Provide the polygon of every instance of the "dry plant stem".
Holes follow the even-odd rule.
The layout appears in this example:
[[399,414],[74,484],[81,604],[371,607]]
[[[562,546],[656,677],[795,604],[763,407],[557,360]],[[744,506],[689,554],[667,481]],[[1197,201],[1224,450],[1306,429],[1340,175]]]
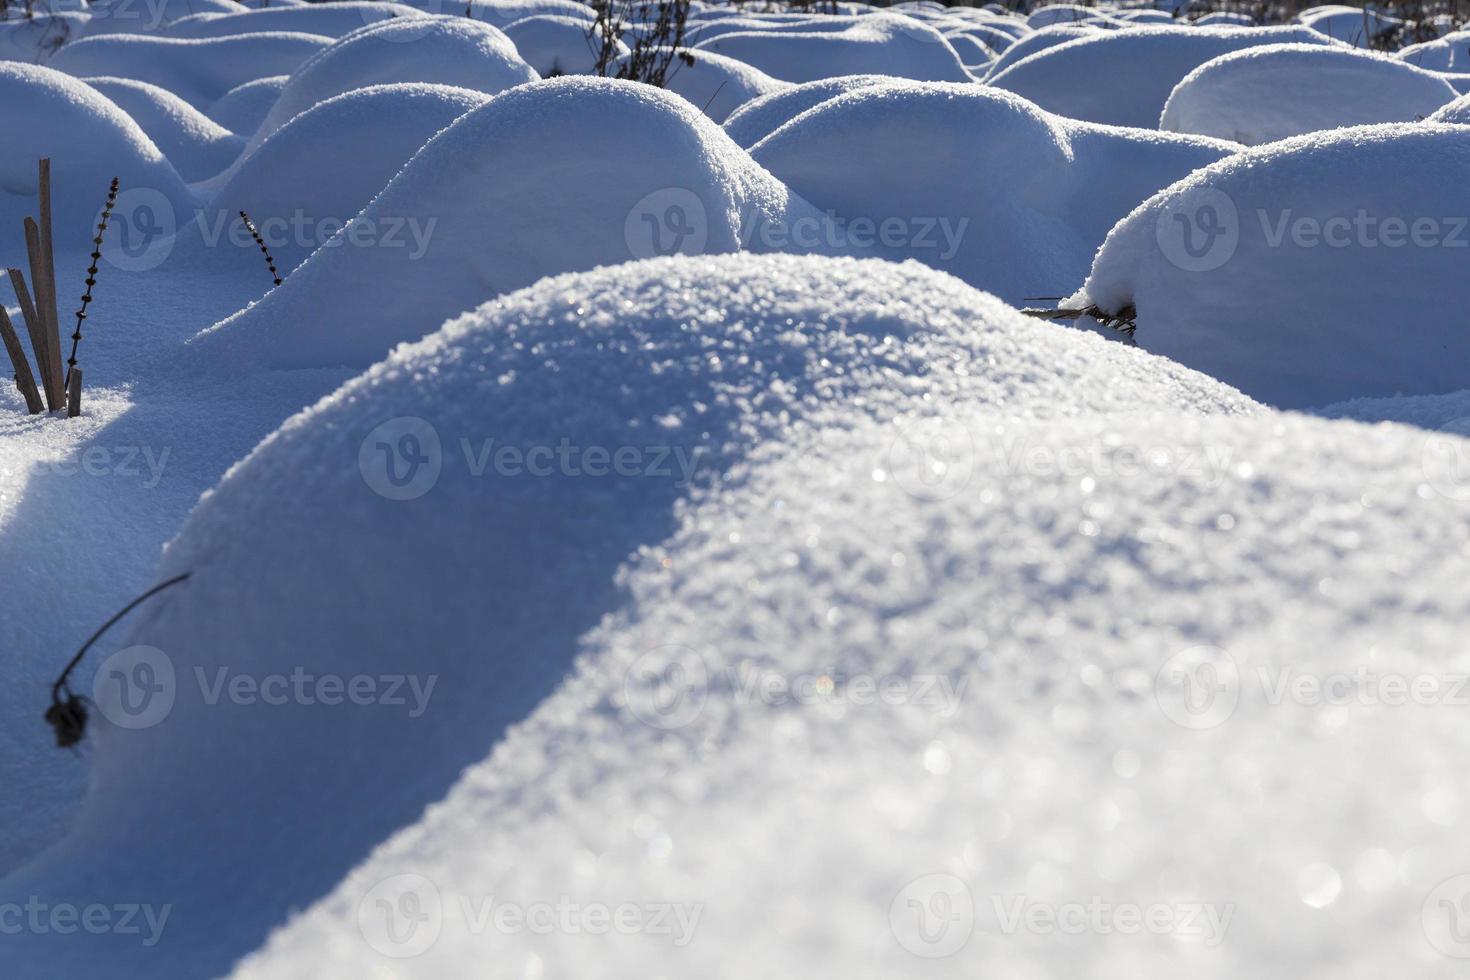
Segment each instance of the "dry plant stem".
[[68,376],[67,399],[67,417],[78,417],[81,412],[81,398],[83,375],[82,368],[73,368]]
[[[51,371],[52,362],[51,339],[54,335],[47,318],[43,276],[39,271],[42,267],[39,227],[33,218],[27,217],[24,222],[27,246],[40,344],[35,353],[42,382],[45,392],[48,409],[55,411],[64,407],[64,386],[58,372]],[[59,337],[57,343],[59,349]]]
[[43,404],[22,345],[7,312],[0,305],[0,335],[13,366],[16,383],[25,400],[28,413],[34,415],[42,412]]
[[1074,320],[1084,316],[1090,317],[1104,326],[1122,333],[1131,340],[1136,329],[1137,310],[1132,306],[1125,306],[1116,313],[1107,313],[1095,304],[1084,308],[1034,309],[1029,308],[1020,310],[1023,315],[1046,320]]
[[242,210],[238,213],[263,255],[273,279],[274,285],[278,286],[282,284],[282,280],[279,276],[271,256],[265,243],[245,210]]
[[17,297],[36,361],[41,384],[46,383],[45,340],[44,326],[34,305],[22,272],[18,269],[8,269],[8,274]]
[[40,257],[44,265],[45,289],[46,299],[43,312],[48,326],[48,346],[52,361],[49,369],[57,380],[61,383],[60,339],[53,245],[50,158],[41,158],[38,163]]
[[82,338],[82,325],[87,316],[87,309],[92,300],[92,289],[95,284],[101,254],[100,250],[106,229],[109,222],[119,188],[119,179],[115,176],[111,182],[108,194],[99,222],[96,235],[93,240],[94,249],[90,255],[91,261],[85,283],[85,292],[81,299],[81,305],[76,314],[76,327],[72,339],[71,352],[69,356],[66,382],[69,390],[73,372],[80,376],[80,370],[76,366],[76,354],[79,343]]

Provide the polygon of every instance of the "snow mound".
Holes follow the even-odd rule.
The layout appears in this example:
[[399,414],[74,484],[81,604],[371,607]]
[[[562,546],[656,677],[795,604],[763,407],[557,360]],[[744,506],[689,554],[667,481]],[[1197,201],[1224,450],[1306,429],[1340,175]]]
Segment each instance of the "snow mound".
[[1115,228],[1098,254],[1086,283],[1068,305],[1095,305],[1110,313],[1136,306],[1139,345],[1222,379],[1261,400],[1284,407],[1305,407],[1354,398],[1436,394],[1470,388],[1470,335],[1457,311],[1470,305],[1470,277],[1465,276],[1465,254],[1470,245],[1470,186],[1461,178],[1470,166],[1470,128],[1424,123],[1353,128],[1273,143],[1214,164],[1156,195]]
[[877,84],[893,83],[892,77],[880,75],[853,75],[838,77],[800,84],[751,100],[727,118],[724,123],[725,132],[740,146],[750,148],[790,120],[810,109],[848,91]]
[[[115,978],[217,975],[289,914],[324,893],[386,836],[413,820],[571,672],[583,635],[628,601],[620,582],[678,529],[685,504],[701,491],[745,483],[744,467],[806,434],[929,412],[936,397],[1019,417],[1059,418],[1140,406],[1243,413],[1255,407],[1225,386],[1135,350],[1023,319],[995,300],[920,265],[791,257],[672,258],[554,278],[486,305],[395,356],[282,427],[204,498],[166,554],[160,577],[190,571],[190,581],[140,611],[124,641],[160,650],[178,686],[158,724],[125,730],[98,711],[93,782],[71,838],[40,864],[0,885],[0,900],[36,890],[51,903],[117,875],[137,902],[170,894],[169,941],[144,950],[134,937],[21,934],[0,947],[0,966],[14,976],[43,961],[52,972]],[[229,675],[412,675],[402,708],[209,701],[222,668]],[[373,470],[378,444],[399,445],[384,423],[407,416],[421,448],[443,447],[414,500]],[[620,449],[617,474],[599,477],[591,451],[541,477],[541,448]],[[505,449],[525,454],[532,469],[516,479],[502,469]],[[474,469],[485,438],[500,456],[492,470]],[[191,799],[186,827],[169,818],[182,792]],[[351,538],[354,562],[346,575],[334,553]],[[862,480],[871,484],[887,453],[867,458]],[[840,536],[863,532],[846,517]]]
[[740,60],[775,78],[798,83],[844,75],[861,74],[882,74],[902,78],[936,81],[968,81],[970,77],[956,53],[939,32],[927,24],[899,14],[879,13],[856,17],[830,16],[817,31],[809,25],[799,25],[804,29],[737,32],[699,42],[694,51],[711,51]]
[[1154,129],[1172,89],[1195,68],[1219,56],[1254,46],[1294,42],[1328,44],[1332,42],[1304,27],[1236,28],[1142,27],[1075,39],[1034,54],[987,78],[989,84],[1017,93],[1048,110],[1077,120]]
[[1398,51],[1396,56],[1414,66],[1434,71],[1450,73],[1470,73],[1470,31],[1459,31],[1447,35],[1437,40],[1407,46]]
[[312,3],[299,6],[275,7],[272,0],[272,6],[265,9],[225,14],[200,14],[177,21],[170,28],[168,34],[173,37],[192,38],[216,37],[272,31],[301,32],[337,39],[370,24],[390,19],[424,17],[423,12],[403,4],[381,0],[333,0],[329,3]]
[[1470,95],[1465,95],[1442,107],[1429,117],[1429,121],[1434,122],[1470,125]]
[[166,89],[202,110],[232,89],[253,80],[291,72],[331,43],[329,38],[297,33],[263,33],[219,38],[187,39],[122,35],[86,38],[66,46],[50,61],[50,66],[78,77],[120,77],[142,81]]
[[752,148],[754,159],[818,209],[835,211],[839,223],[828,232],[839,245],[877,244],[885,257],[919,259],[1019,305],[1027,296],[1056,296],[1084,274],[1096,249],[1114,223],[1154,192],[1230,152],[1227,145],[1199,138],[1119,130],[1061,119],[1012,94],[983,86],[936,83],[896,83],[857,88],[823,103],[790,121]]
[[96,0],[86,5],[90,15],[85,30],[86,36],[122,34],[148,35],[168,32],[174,22],[201,13],[229,14],[241,8],[232,0],[149,0],[145,3],[137,0]]
[[538,78],[537,73],[519,57],[512,42],[497,28],[465,18],[436,17],[387,21],[366,27],[335,42],[297,69],[250,143],[252,150],[294,116],[327,99],[356,88],[392,82],[424,82],[466,88],[493,94]]
[[230,90],[209,106],[208,115],[218,123],[236,134],[248,137],[256,131],[274,105],[290,76],[278,75],[245,83]]
[[1074,23],[1060,23],[1028,34],[1003,51],[989,71],[990,75],[998,74],[1015,63],[1032,55],[1075,39],[1094,36],[1102,33],[1102,29],[1094,25]]
[[217,174],[230,165],[243,148],[245,141],[167,90],[140,81],[119,78],[91,77],[83,80],[121,108],[138,124],[186,181],[197,181]]
[[1360,48],[1370,47],[1376,38],[1403,26],[1403,20],[1365,9],[1342,5],[1327,5],[1312,11],[1304,11],[1299,19],[1308,28],[1326,37]]
[[1195,133],[1254,145],[1316,131],[1362,124],[1411,121],[1426,117],[1458,96],[1454,88],[1441,77],[1387,55],[1337,47],[1292,44],[1255,47],[1225,55],[1199,66],[1175,88],[1164,108],[1159,129]]
[[[284,276],[357,215],[434,135],[491,98],[483,92],[410,82],[356,89],[325,101],[298,115],[273,135],[214,193],[211,205],[201,214],[198,229],[209,241],[216,230],[230,225],[242,209],[248,212]],[[282,174],[296,174],[295,180],[282,180]]]
[[[548,977],[803,976],[854,980],[1085,977],[1101,980],[1180,977],[1401,976],[1408,956],[1424,980],[1451,980],[1464,965],[1435,951],[1421,924],[1441,882],[1470,863],[1453,782],[1470,745],[1462,720],[1464,607],[1454,599],[1470,571],[1470,525],[1459,502],[1422,494],[1421,433],[1299,417],[1193,418],[1172,414],[1036,422],[947,406],[931,424],[976,447],[953,495],[915,493],[881,470],[908,430],[865,418],[772,448],[742,471],[739,487],[696,499],[666,539],[631,558],[619,581],[628,599],[583,640],[576,672],[412,827],[404,829],[237,971],[236,980],[349,980],[379,971],[406,980],[471,975],[485,963],[528,964]],[[1085,472],[1005,462],[1016,451],[1038,460],[1096,459]],[[1120,475],[1105,461],[1147,448],[1152,461]],[[626,903],[636,929],[588,926]],[[344,418],[332,451],[342,456],[359,429]],[[182,637],[196,646],[212,638],[201,626]]]
[[1042,7],[1031,14],[1026,21],[1028,27],[1037,30],[1060,24],[1094,23],[1105,26],[1111,25],[1111,19],[1104,13],[1096,8],[1086,7],[1064,3],[1058,3]]
[[[588,36],[586,20],[565,15],[543,14],[524,18],[505,26],[504,32],[514,44],[520,56],[542,77],[569,74],[589,74],[596,70],[597,52]],[[618,40],[619,54],[629,53],[626,44]]]
[[677,64],[665,87],[689,101],[717,123],[723,123],[731,113],[754,99],[784,91],[791,87],[789,82],[780,81],[741,61],[705,50],[694,56],[694,64]]
[[638,83],[569,76],[510,90],[462,118],[428,143],[366,209],[265,299],[199,335],[191,347],[222,370],[248,361],[274,367],[338,366],[367,367],[397,343],[420,338],[452,315],[548,275],[675,252],[687,254],[780,250],[745,229],[821,219],[814,210],[753,162],[714,124],[679,96]]
[[23,216],[36,214],[37,159],[51,158],[54,239],[73,236],[84,241],[92,237],[90,230],[114,176],[125,189],[146,188],[161,195],[173,206],[187,208],[190,198],[177,172],[131,116],[99,92],[79,80],[47,67],[0,61],[0,130],[6,133],[6,151],[0,159],[0,197],[9,199],[0,211],[0,232],[14,256],[26,255],[21,222]]

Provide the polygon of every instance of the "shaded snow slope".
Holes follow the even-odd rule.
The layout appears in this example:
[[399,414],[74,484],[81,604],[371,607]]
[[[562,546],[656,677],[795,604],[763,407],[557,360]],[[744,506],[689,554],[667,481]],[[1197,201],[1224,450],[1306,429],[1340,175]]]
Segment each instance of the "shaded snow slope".
[[1075,119],[1155,129],[1172,88],[1195,68],[1221,55],[1258,45],[1294,42],[1330,44],[1330,40],[1303,27],[1241,28],[1146,27],[1079,38],[1032,55],[987,78],[990,85],[1012,91],[1053,112]]
[[457,121],[427,144],[347,229],[327,243],[263,301],[201,334],[191,345],[199,357],[221,371],[246,361],[277,367],[368,366],[400,341],[418,339],[452,315],[547,275],[664,254],[780,250],[781,244],[743,231],[819,217],[813,209],[760,167],[693,106],[674,94],[636,83],[568,76],[510,90]]
[[[809,449],[869,419],[906,425],[951,403],[1048,420],[1151,406],[1177,411],[1252,411],[1253,405],[1225,386],[1133,349],[1023,319],[994,300],[925,267],[802,257],[668,259],[552,279],[488,305],[393,358],[281,428],[203,500],[165,556],[159,577],[190,570],[190,582],[141,610],[115,648],[144,643],[161,651],[178,684],[167,713],[129,730],[96,717],[94,780],[72,836],[38,865],[0,884],[0,900],[33,893],[50,903],[127,884],[130,900],[174,903],[166,941],[148,949],[121,935],[21,934],[0,946],[0,970],[22,976],[33,968],[153,979],[218,974],[297,908],[324,894],[379,841],[412,820],[559,685],[599,620],[629,606],[628,575],[658,560],[692,504],[746,484],[748,467]],[[209,679],[227,673],[410,674],[420,683],[418,708],[212,702],[196,687],[196,667]],[[539,449],[560,445],[637,449],[641,463],[600,478],[591,454],[541,477]],[[805,530],[837,545],[852,535],[892,554],[868,517]],[[433,470],[375,469],[379,443],[404,448],[403,435],[420,439],[412,457]],[[485,441],[528,455],[532,471],[473,468]],[[837,473],[859,463],[868,484],[886,460],[837,453]],[[185,795],[191,819],[152,833]],[[897,615],[910,600],[902,588],[881,604]],[[418,454],[436,440],[443,450],[433,465]],[[383,424],[408,415],[423,419],[402,431]],[[945,476],[917,467],[896,480]]]
[[225,14],[200,14],[175,22],[169,29],[169,36],[189,38],[217,37],[266,31],[284,31],[308,33],[336,39],[372,23],[388,19],[423,16],[423,11],[387,0],[335,0],[329,3],[312,3],[299,6],[278,8],[273,5],[265,9]]
[[754,99],[787,90],[791,84],[776,79],[749,65],[730,57],[708,51],[695,56],[694,65],[678,65],[665,87],[684,98],[717,123],[723,123],[731,113]]
[[897,83],[855,89],[806,111],[753,147],[754,159],[819,209],[836,211],[840,223],[826,236],[841,245],[877,247],[884,255],[919,259],[1019,305],[1026,297],[1058,295],[1087,270],[1093,254],[1115,222],[1152,193],[1229,152],[1225,144],[1207,140],[1094,126],[1058,118],[1007,92],[976,85]]
[[[589,37],[586,20],[565,15],[543,14],[524,18],[505,26],[504,32],[514,44],[520,56],[543,78],[561,74],[589,74],[595,70],[600,41],[594,43]],[[618,39],[616,44],[619,54],[628,54],[627,45]]]
[[248,137],[254,133],[274,105],[289,78],[288,74],[253,80],[233,88],[211,104],[207,110],[210,117],[236,134]]
[[1297,408],[1362,397],[1439,394],[1470,388],[1470,335],[1458,311],[1470,303],[1470,278],[1464,274],[1469,241],[1470,187],[1462,178],[1470,166],[1470,127],[1422,123],[1361,127],[1281,141],[1222,161],[1161,192],[1116,226],[1099,252],[1085,285],[1072,302],[1115,312],[1128,305],[1136,306],[1138,344],[1227,381],[1267,403]]
[[1387,55],[1319,45],[1288,44],[1253,47],[1206,62],[1181,81],[1170,96],[1159,124],[1160,129],[1207,135],[1253,145],[1321,130],[1363,124],[1410,121],[1425,118],[1459,95],[1444,78]]

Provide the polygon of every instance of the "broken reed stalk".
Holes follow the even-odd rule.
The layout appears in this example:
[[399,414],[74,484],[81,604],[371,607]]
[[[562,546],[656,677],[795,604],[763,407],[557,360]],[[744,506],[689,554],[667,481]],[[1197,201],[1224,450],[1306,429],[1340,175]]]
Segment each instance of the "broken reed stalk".
[[67,416],[71,418],[78,417],[81,412],[81,395],[83,376],[82,368],[75,367],[68,373],[67,397]]
[[[71,352],[67,362],[68,367],[66,379],[69,415],[75,415],[70,411],[71,405],[70,391],[72,375],[74,371],[80,382],[80,370],[76,366],[76,354],[82,335],[83,322],[87,316],[87,309],[92,300],[92,289],[95,284],[101,254],[100,250],[116,199],[120,184],[119,179],[115,176],[111,182],[107,198],[99,222],[96,235],[93,240],[94,248],[90,254],[91,262],[85,282],[86,289],[81,299],[81,305],[76,314],[76,327],[73,335]],[[80,396],[79,391],[76,397],[78,405]]]
[[39,231],[46,297],[46,306],[44,314],[47,318],[49,352],[52,358],[51,370],[56,379],[61,379],[59,319],[58,319],[52,226],[50,158],[41,158],[38,162],[38,191],[40,220]]
[[1136,329],[1137,310],[1131,304],[1123,307],[1116,313],[1107,313],[1095,304],[1086,307],[1076,308],[1043,309],[1025,308],[1018,311],[1024,315],[1045,320],[1074,320],[1084,316],[1090,317],[1105,327],[1116,330],[1131,340]]
[[27,331],[37,363],[37,367],[43,386],[47,379],[45,352],[46,350],[44,325],[34,305],[22,272],[18,269],[9,269],[8,274],[17,297]]
[[242,209],[239,214],[246,227],[249,231],[264,256],[275,286],[281,285],[282,283],[267,247],[247,213]]
[[45,289],[39,227],[34,218],[26,217],[24,223],[32,286],[34,293],[34,306],[37,316],[38,333],[32,335],[33,345],[39,340],[35,353],[45,392],[48,410],[57,410],[64,406],[64,387],[59,372],[52,370],[52,353],[54,348],[59,359],[59,332],[54,328],[48,315],[48,306]]
[[28,414],[34,415],[42,412],[43,404],[22,345],[6,310],[0,304],[0,335],[14,368],[15,381],[25,400]]

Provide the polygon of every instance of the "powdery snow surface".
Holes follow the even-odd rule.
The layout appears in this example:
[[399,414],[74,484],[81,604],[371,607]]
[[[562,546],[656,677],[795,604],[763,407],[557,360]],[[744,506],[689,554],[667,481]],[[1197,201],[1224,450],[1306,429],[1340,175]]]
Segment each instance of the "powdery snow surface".
[[[29,414],[12,384],[0,385],[0,634],[10,680],[0,692],[0,978],[734,977],[1445,978],[1462,975],[1470,888],[1463,780],[1470,485],[1470,117],[1464,23],[1454,13],[1322,6],[1262,26],[1243,8],[1160,0],[1151,6],[694,2],[663,88],[593,75],[633,71],[661,11],[638,7],[602,53],[592,6],[578,1],[35,0],[0,12],[0,268],[29,269],[23,219],[37,214],[37,158],[51,158],[59,333],[70,338],[84,288],[82,415]],[[41,719],[52,682],[82,641],[132,598],[188,572],[101,637],[70,677],[91,722],[69,753]],[[121,183],[93,274],[94,229],[111,178]],[[33,325],[6,293],[24,354]]]
[[1470,191],[1459,177],[1470,167],[1470,127],[1425,123],[1361,127],[1286,140],[1226,159],[1159,193],[1117,225],[1100,249],[1082,291],[1066,305],[1097,305],[1106,313],[1136,307],[1138,344],[1231,383],[1262,401],[1286,407],[1312,406],[1354,398],[1448,393],[1470,387],[1470,336],[1458,311],[1470,298],[1464,260],[1470,245]]
[[[153,645],[183,685],[159,724],[128,730],[100,718],[92,788],[67,846],[0,885],[0,902],[40,890],[53,903],[124,885],[141,901],[173,903],[170,940],[148,949],[115,936],[22,935],[0,949],[0,962],[23,972],[33,964],[120,977],[218,974],[295,908],[315,900],[392,831],[412,821],[572,671],[588,630],[629,605],[628,574],[661,561],[691,506],[749,484],[752,470],[879,421],[889,443],[916,424],[919,439],[944,404],[991,409],[997,419],[1058,418],[1166,407],[1185,413],[1249,413],[1255,406],[1226,386],[1122,345],[1024,320],[995,300],[925,266],[781,256],[669,259],[553,279],[488,305],[386,362],[284,427],[210,493],[171,547],[159,574],[192,573],[188,584],[139,614],[123,645]],[[321,672],[412,673],[421,687],[417,710],[321,712],[320,706],[222,706],[194,688],[195,671],[290,672],[297,667]],[[482,450],[528,452],[566,440],[577,447],[637,447],[642,461],[606,478],[567,463],[550,475],[508,480],[476,463]],[[438,457],[410,486],[376,461],[379,443],[392,447],[405,435]],[[907,465],[919,491],[944,475],[898,450],[836,458],[874,470]],[[173,787],[189,786],[191,825],[170,836],[142,832],[174,810]],[[232,842],[180,862],[189,840]],[[625,733],[640,745],[645,735],[631,715]],[[896,611],[911,601],[896,593],[881,602]]]
[[1386,55],[1313,45],[1273,45],[1246,49],[1206,62],[1181,81],[1167,101],[1159,125],[1160,129],[1203,134],[1253,145],[1322,130],[1361,124],[1411,121],[1427,117],[1459,95],[1443,77]]

